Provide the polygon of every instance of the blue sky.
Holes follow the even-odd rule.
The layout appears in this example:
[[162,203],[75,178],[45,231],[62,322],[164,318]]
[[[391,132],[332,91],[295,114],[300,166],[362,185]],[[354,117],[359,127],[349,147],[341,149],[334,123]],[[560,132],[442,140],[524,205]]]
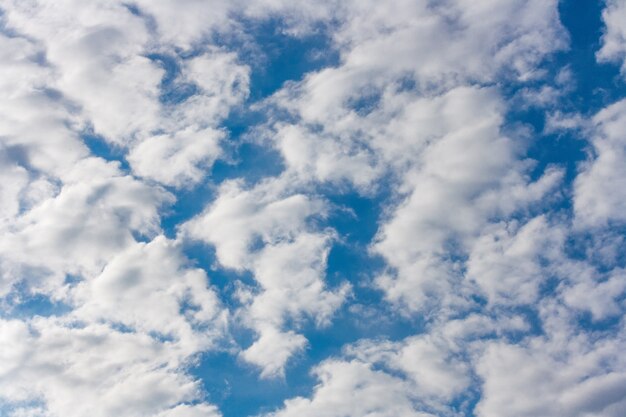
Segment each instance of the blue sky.
[[624,1],[493,0],[296,2],[280,1],[62,1],[0,4],[0,414],[9,417],[214,417],[218,416],[437,417],[623,416],[626,411],[626,322],[626,6]]

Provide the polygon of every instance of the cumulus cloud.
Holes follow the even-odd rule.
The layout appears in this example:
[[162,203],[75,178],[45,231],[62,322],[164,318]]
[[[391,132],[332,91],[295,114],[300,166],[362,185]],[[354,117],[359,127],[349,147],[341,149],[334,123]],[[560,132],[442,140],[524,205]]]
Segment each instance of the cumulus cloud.
[[563,257],[562,251],[565,232],[558,227],[551,227],[544,217],[538,217],[521,226],[515,223],[494,225],[489,232],[482,235],[475,242],[468,261],[467,275],[470,280],[474,280],[486,294],[490,303],[500,304],[532,304],[539,298],[541,285],[553,276],[550,271],[545,268],[546,264],[558,263]]
[[147,244],[138,243],[129,247],[127,251],[120,253],[106,265],[101,274],[90,280],[80,283],[74,291],[76,302],[81,306],[73,312],[82,319],[103,320],[148,333],[153,332],[165,338],[173,338],[185,343],[202,344],[214,344],[216,338],[221,336],[226,324],[226,317],[215,294],[209,287],[207,276],[203,270],[185,267],[186,261],[176,243],[159,236]]
[[467,396],[477,382],[470,357],[483,350],[481,340],[489,339],[526,330],[527,324],[519,317],[501,317],[497,319],[482,315],[472,315],[465,318],[442,323],[431,328],[427,334],[411,336],[399,341],[380,340],[362,340],[355,344],[346,346],[341,357],[326,361],[313,370],[319,382],[310,398],[299,397],[287,400],[279,411],[266,415],[273,416],[317,415],[324,414],[332,416],[392,415],[413,416],[455,416],[467,411],[459,398]]
[[415,155],[416,165],[404,175],[402,187],[407,196],[390,214],[380,228],[372,249],[383,256],[395,270],[381,277],[378,282],[391,301],[400,303],[410,310],[427,309],[429,302],[448,297],[450,303],[459,303],[453,298],[462,294],[458,289],[461,263],[455,261],[455,257],[461,257],[468,253],[471,243],[494,218],[509,215],[538,201],[559,182],[560,173],[553,171],[531,185],[526,174],[527,166],[517,159],[520,151],[514,139],[501,134],[502,106],[493,90],[458,88],[437,99],[429,101],[432,117],[429,121],[434,131],[427,133],[422,150]]
[[172,199],[171,195],[158,188],[153,188],[120,173],[115,164],[94,158],[81,160],[67,175],[67,181],[56,195],[45,200],[35,207],[18,217],[5,229],[0,245],[6,279],[17,281],[29,276],[34,288],[52,294],[61,287],[66,274],[89,276],[98,272],[121,249],[135,242],[134,234],[153,237],[159,230],[158,208]]
[[322,382],[311,399],[297,398],[286,401],[284,409],[268,415],[275,417],[306,416],[326,415],[331,416],[359,416],[374,415],[384,417],[398,416],[405,417],[425,417],[433,415],[414,410],[411,399],[407,395],[408,388],[402,380],[373,369],[366,364],[357,361],[347,362],[340,362],[328,361],[316,369],[316,374]]
[[477,365],[477,372],[484,381],[483,397],[475,409],[478,416],[496,416],[505,413],[512,416],[544,415],[549,416],[569,415],[576,416],[618,416],[624,411],[623,362],[619,357],[624,343],[622,327],[613,335],[597,335],[590,332],[582,332],[575,326],[575,316],[557,305],[547,302],[542,309],[546,325],[546,336],[528,339],[527,343],[516,345],[496,341],[489,343]]
[[605,26],[604,33],[602,37],[602,47],[597,53],[598,59],[602,61],[614,61],[621,64],[622,72],[624,75],[626,72],[626,25],[624,21],[626,17],[626,5],[622,2],[618,0],[611,0],[607,2],[606,7],[603,11],[602,16]]
[[286,362],[292,354],[304,348],[306,341],[302,336],[283,329],[287,320],[298,322],[307,317],[313,318],[318,325],[326,324],[335,310],[341,305],[347,290],[346,285],[335,291],[326,288],[325,280],[326,262],[331,243],[334,237],[332,231],[322,230],[316,231],[312,221],[315,216],[323,217],[327,209],[324,202],[284,188],[289,185],[288,178],[282,177],[262,182],[254,188],[245,190],[240,182],[229,182],[223,185],[216,201],[201,214],[184,225],[183,232],[186,236],[214,245],[219,263],[225,267],[252,272],[258,288],[240,288],[239,297],[244,303],[243,320],[259,334],[259,338],[241,356],[246,360],[263,368],[262,375],[271,376],[282,373]]
[[576,181],[574,205],[578,223],[585,227],[593,227],[604,226],[614,223],[622,223],[626,220],[625,213],[623,189],[625,189],[626,174],[623,161],[626,161],[626,144],[623,133],[626,126],[626,101],[619,101],[602,110],[594,116],[593,121],[594,125],[592,143],[593,149],[592,156],[583,167]]
[[154,415],[161,412],[165,415],[180,415],[185,408],[191,412],[207,411],[219,416],[213,408],[203,404],[185,407],[179,406],[183,402],[191,402],[201,397],[198,382],[185,375],[181,368],[185,366],[186,351],[176,344],[163,344],[145,334],[122,332],[102,324],[83,325],[53,318],[49,319],[38,318],[27,323],[17,320],[2,320],[0,327],[2,335],[2,368],[0,372],[0,389],[2,400],[14,405],[16,415],[28,408],[28,402],[44,401],[46,411],[49,415],[80,416],[87,414],[98,416],[107,416],[114,414],[123,416]]

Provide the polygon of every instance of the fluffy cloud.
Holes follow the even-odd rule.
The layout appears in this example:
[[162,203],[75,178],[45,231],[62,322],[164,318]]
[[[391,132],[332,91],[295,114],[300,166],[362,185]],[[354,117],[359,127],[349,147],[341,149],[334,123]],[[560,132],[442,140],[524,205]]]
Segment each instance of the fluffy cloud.
[[470,280],[474,280],[486,294],[490,303],[499,304],[532,304],[539,298],[541,285],[551,278],[551,271],[544,265],[560,262],[563,256],[563,242],[566,234],[558,227],[551,227],[544,217],[537,217],[520,227],[517,223],[494,225],[489,232],[485,233],[475,242],[467,264],[467,276]]
[[179,83],[188,83],[196,88],[195,93],[180,103],[174,103],[173,108],[161,108],[158,130],[165,133],[154,134],[140,141],[131,148],[127,158],[135,172],[140,176],[155,180],[163,184],[177,186],[194,185],[202,181],[212,164],[222,153],[220,144],[226,136],[225,130],[218,128],[219,123],[227,117],[231,108],[240,104],[248,96],[249,70],[247,66],[240,65],[235,54],[221,51],[216,49],[186,60],[181,63],[181,73]]
[[49,198],[19,217],[5,229],[0,245],[6,278],[16,281],[25,275],[30,277],[33,287],[49,293],[59,290],[66,274],[81,275],[91,275],[96,273],[120,250],[135,242],[134,234],[152,237],[159,231],[158,207],[171,200],[171,195],[158,188],[153,188],[120,173],[115,165],[96,158],[82,160],[67,175],[68,181],[55,196]]
[[0,371],[0,397],[15,409],[12,415],[17,416],[28,409],[28,403],[45,402],[46,415],[81,416],[87,414],[97,416],[108,416],[112,414],[123,416],[152,415],[179,416],[204,411],[219,415],[213,408],[204,404],[181,406],[181,402],[191,402],[201,397],[198,383],[184,374],[185,358],[188,353],[177,344],[164,344],[144,334],[117,331],[106,325],[73,323],[53,318],[49,319],[38,318],[27,323],[16,320],[2,320],[0,327],[3,365]]
[[320,325],[326,324],[334,311],[341,305],[347,290],[345,286],[335,291],[328,290],[324,282],[327,255],[333,238],[333,231],[316,231],[312,221],[314,217],[324,217],[326,210],[324,202],[285,189],[288,178],[282,177],[265,181],[248,191],[238,182],[230,182],[223,185],[216,201],[201,214],[184,225],[183,229],[184,235],[214,245],[219,263],[228,268],[251,271],[259,288],[241,287],[238,296],[244,305],[242,313],[244,322],[259,334],[259,338],[241,355],[245,360],[262,367],[262,376],[272,376],[281,374],[289,357],[307,344],[305,338],[283,328],[288,319],[297,323],[306,317],[311,317]]
[[5,5],[6,23],[15,31],[36,39],[44,45],[46,60],[58,69],[54,87],[81,106],[85,116],[98,132],[116,142],[121,143],[138,130],[154,127],[157,120],[159,84],[164,71],[147,58],[142,56],[149,40],[149,35],[142,19],[134,15],[120,3],[86,3],[70,0],[58,3],[32,2],[28,4],[17,2]]
[[411,311],[430,308],[444,298],[444,304],[464,304],[464,284],[459,283],[463,264],[454,260],[466,256],[472,241],[493,218],[510,215],[538,201],[559,183],[562,173],[558,170],[548,170],[540,180],[532,184],[527,174],[533,164],[521,160],[526,146],[523,133],[502,131],[507,108],[497,88],[474,86],[502,77],[524,81],[542,76],[536,67],[546,55],[566,46],[566,39],[558,19],[556,2],[482,2],[470,4],[452,1],[440,6],[399,1],[383,6],[363,1],[346,10],[333,37],[333,42],[340,55],[340,64],[308,75],[300,82],[287,85],[270,100],[269,104],[290,112],[296,122],[285,123],[281,120],[269,127],[270,134],[284,158],[288,171],[301,178],[337,185],[350,185],[366,195],[375,191],[379,178],[392,179],[397,203],[388,209],[372,248],[373,252],[383,256],[391,269],[377,280],[389,300]]
[[[340,26],[333,36],[334,45],[340,54],[340,65],[309,74],[300,82],[289,85],[275,95],[272,102],[295,116],[299,122],[294,126],[281,123],[274,126],[278,146],[290,168],[305,175],[332,182],[348,181],[361,189],[365,188],[384,171],[387,164],[396,165],[413,161],[414,153],[437,125],[427,117],[436,111],[428,108],[437,96],[453,88],[476,81],[489,82],[504,71],[511,77],[532,78],[535,66],[546,53],[565,47],[565,38],[556,13],[557,2],[482,2],[469,4],[452,1],[440,6],[399,0],[391,5],[357,1],[339,15]],[[470,104],[462,110],[473,109]]]
[[581,226],[590,227],[604,226],[614,223],[623,223],[626,219],[625,208],[626,170],[624,163],[626,159],[626,140],[623,133],[626,128],[626,101],[620,101],[600,111],[593,119],[594,126],[592,142],[593,148],[593,156],[583,167],[576,180],[574,205],[577,221]]
[[72,313],[81,319],[106,321],[121,325],[147,333],[151,332],[165,338],[171,338],[196,348],[213,344],[224,332],[227,318],[214,292],[208,288],[208,279],[203,270],[187,268],[185,259],[176,243],[159,236],[147,244],[139,243],[131,246],[125,251],[120,253],[108,263],[100,275],[77,285],[72,294],[75,303],[80,306]]
[[[186,59],[181,58],[155,38],[144,18],[122,3],[82,3],[69,1],[53,4],[34,2],[28,7],[21,3],[8,4],[6,8],[6,21],[10,28],[38,45],[46,59],[42,70],[50,72],[43,87],[54,91],[80,110],[78,120],[82,126],[92,129],[114,148],[130,149],[128,160],[136,173],[167,185],[182,186],[197,183],[203,178],[203,174],[221,152],[219,144],[225,133],[216,126],[228,113],[231,107],[237,105],[248,95],[248,68],[238,63],[235,54],[208,47],[206,53]],[[161,101],[166,70],[158,59],[150,58],[164,54],[180,67],[180,73],[173,82],[196,87],[190,96],[171,107]],[[63,12],[72,9],[74,14]]]
[[603,11],[602,16],[605,24],[605,28],[602,40],[602,47],[597,53],[598,59],[604,61],[615,61],[621,63],[622,67],[622,73],[626,74],[626,25],[624,22],[626,19],[626,5],[622,2],[618,0],[607,1],[606,7]]
[[568,415],[575,416],[618,416],[624,412],[624,363],[619,352],[624,348],[623,325],[618,326],[616,334],[605,334],[580,331],[575,324],[575,316],[563,308],[548,302],[542,308],[546,333],[545,337],[530,338],[525,344],[516,345],[500,342],[490,342],[477,364],[477,372],[484,381],[483,397],[476,408],[477,415],[487,417],[505,414],[518,417],[539,415],[552,416]]
[[463,294],[459,281],[462,264],[454,259],[465,257],[473,241],[494,218],[510,215],[538,201],[559,182],[560,174],[555,171],[546,173],[544,177],[534,183],[530,183],[525,172],[528,166],[518,160],[520,149],[514,139],[503,135],[500,130],[503,110],[495,92],[482,89],[459,88],[451,91],[444,96],[430,101],[432,115],[426,127],[421,151],[415,153],[415,166],[405,173],[401,190],[405,190],[407,198],[394,208],[379,230],[372,249],[382,255],[395,270],[381,277],[377,283],[385,290],[390,301],[397,302],[410,310],[428,309],[431,303],[441,299],[446,303],[457,304],[464,301],[452,299]]
[[9,154],[12,162],[38,174],[43,178],[47,175],[62,177],[65,171],[75,162],[88,154],[86,147],[80,141],[77,134],[70,128],[76,123],[72,104],[58,95],[49,82],[54,77],[54,72],[41,62],[41,56],[46,51],[27,38],[0,33],[0,42],[3,65],[0,69],[2,77],[0,88],[2,92],[0,126],[3,154]]
[[266,415],[285,417],[299,415],[360,416],[456,416],[468,411],[462,398],[470,398],[473,387],[478,382],[475,378],[473,357],[484,351],[483,340],[504,336],[527,330],[527,324],[519,317],[501,317],[497,320],[483,315],[471,315],[465,318],[453,320],[432,327],[427,334],[411,336],[399,341],[379,340],[362,340],[355,344],[345,347],[341,357],[325,361],[313,370],[319,382],[310,398],[299,397],[287,400],[280,410]]
[[408,388],[404,382],[387,374],[373,369],[369,366],[358,361],[346,362],[328,361],[316,369],[316,374],[321,381],[312,399],[297,398],[286,401],[284,409],[275,413],[269,414],[273,417],[312,416],[326,415],[334,417],[339,416],[422,417],[432,416],[432,414],[419,412],[414,409],[411,399],[407,395]]

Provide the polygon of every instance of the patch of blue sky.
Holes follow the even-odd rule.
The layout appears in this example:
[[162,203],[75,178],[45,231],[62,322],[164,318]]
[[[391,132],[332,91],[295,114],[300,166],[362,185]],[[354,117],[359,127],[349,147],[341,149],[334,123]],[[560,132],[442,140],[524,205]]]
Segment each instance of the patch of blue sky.
[[310,363],[296,360],[295,365],[289,368],[284,379],[278,378],[260,381],[258,375],[258,369],[243,363],[234,355],[227,352],[213,352],[204,356],[201,365],[195,370],[195,374],[201,377],[209,400],[218,406],[224,416],[234,417],[259,415],[263,413],[272,411],[282,404],[284,399],[296,396],[308,396],[316,379],[310,374]]
[[285,170],[285,166],[282,156],[274,149],[264,144],[258,143],[251,139],[243,138],[239,138],[230,146],[226,145],[230,151],[226,158],[218,159],[213,165],[209,176],[207,182],[214,185],[218,185],[225,181],[236,179],[241,181],[248,186],[252,186],[262,180],[268,178],[277,177]]
[[52,299],[51,297],[45,294],[37,293],[30,291],[27,284],[23,282],[15,285],[10,293],[1,300],[0,317],[5,318],[25,319],[37,316],[43,317],[58,316],[64,315],[72,311],[72,307],[61,301]]
[[172,206],[166,208],[161,217],[161,227],[165,236],[172,239],[175,238],[178,231],[178,227],[185,221],[200,213],[209,202],[213,200],[216,195],[216,187],[210,183],[204,183],[200,185],[189,189],[176,190],[175,194],[176,200]]
[[130,172],[130,167],[125,157],[126,149],[106,141],[102,136],[98,135],[92,131],[86,130],[80,136],[84,143],[89,149],[92,155],[103,159],[110,162],[116,162],[119,164],[119,168],[126,172]]
[[[1,400],[0,401],[0,415],[5,416],[12,415],[16,415],[14,413],[19,410],[28,410],[24,415],[45,415],[46,406],[44,401],[36,400],[31,400],[15,402],[11,403]],[[28,414],[30,410],[33,414]]]
[[255,42],[246,42],[245,38],[224,38],[216,35],[215,40],[218,45],[223,45],[229,49],[236,47],[243,62],[251,67],[250,92],[250,99],[255,102],[263,99],[274,93],[287,82],[300,80],[308,73],[327,67],[337,65],[339,61],[339,53],[333,48],[331,40],[325,27],[321,26],[306,35],[295,37],[285,32],[285,22],[278,18],[261,21],[242,19],[241,23],[246,29],[246,36],[252,38]]
[[377,89],[373,89],[364,91],[360,94],[348,100],[348,107],[350,108],[358,114],[362,116],[366,116],[379,107],[380,101],[382,97],[382,92]]
[[[569,236],[565,243],[565,251],[569,258],[580,260],[585,260],[595,267],[599,273],[605,273],[609,272],[615,268],[626,268],[626,256],[623,255],[626,244],[623,237],[626,236],[626,227],[622,224],[615,224],[608,228],[613,233],[609,234],[602,233],[597,230],[585,230],[573,233]],[[609,248],[611,247],[618,249],[608,254],[603,251],[598,251],[598,248]],[[618,239],[614,236],[620,236]]]
[[[613,334],[617,332],[622,324],[623,318],[621,315],[613,315],[599,319],[600,318],[594,318],[591,312],[583,311],[578,314],[578,325],[588,332],[592,332],[599,335],[606,334],[606,333]],[[615,301],[623,305],[626,303],[626,296],[623,295]]]
[[[233,310],[242,306],[235,295],[239,285],[245,285],[249,287],[256,287],[256,282],[250,272],[245,270],[241,271],[221,267],[216,257],[214,247],[201,242],[189,241],[183,242],[183,250],[186,256],[191,261],[191,266],[200,268],[207,273],[209,284],[218,291],[222,303]],[[247,336],[247,332],[243,332]]]

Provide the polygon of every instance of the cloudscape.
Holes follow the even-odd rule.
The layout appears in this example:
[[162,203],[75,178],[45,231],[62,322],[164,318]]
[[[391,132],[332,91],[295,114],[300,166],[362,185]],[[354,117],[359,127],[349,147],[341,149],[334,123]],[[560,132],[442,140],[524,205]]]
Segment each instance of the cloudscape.
[[626,30],[626,0],[527,0],[1,0],[0,5],[0,417],[626,417]]

